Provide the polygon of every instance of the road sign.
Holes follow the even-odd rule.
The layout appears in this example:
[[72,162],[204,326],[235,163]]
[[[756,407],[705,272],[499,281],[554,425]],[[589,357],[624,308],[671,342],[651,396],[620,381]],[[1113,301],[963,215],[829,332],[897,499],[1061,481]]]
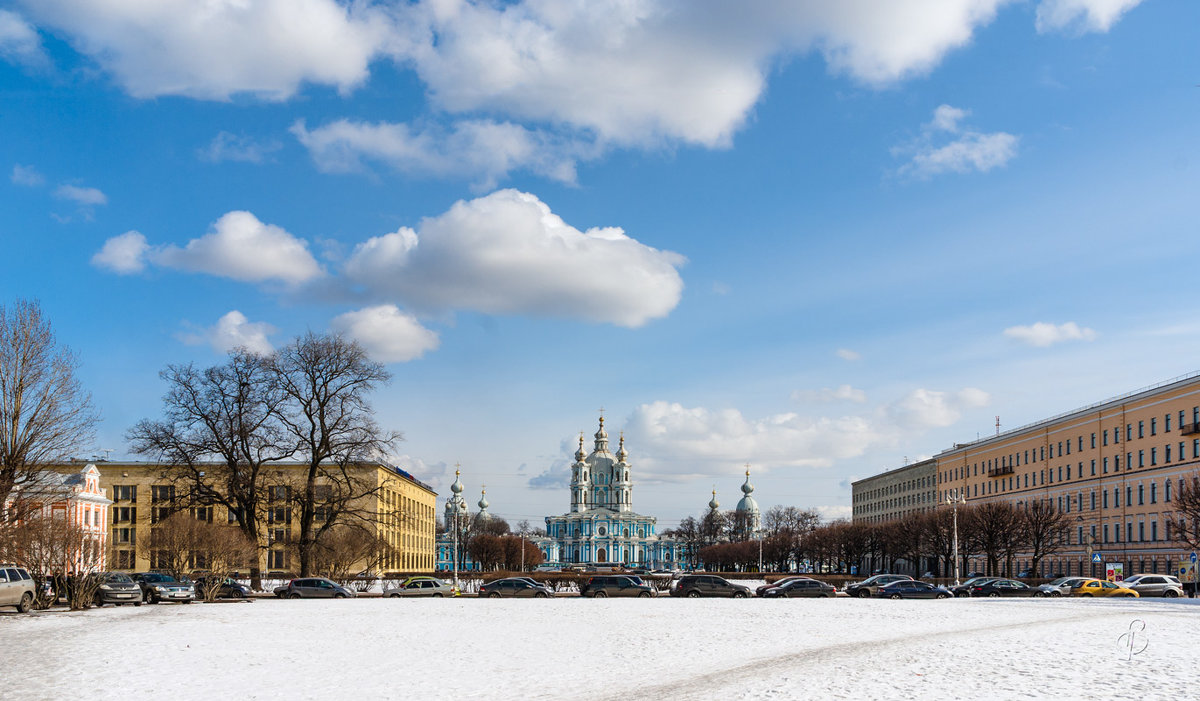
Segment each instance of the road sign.
[[1196,552],[1192,552],[1190,556],[1190,558],[1191,562],[1196,563],[1198,558]]
[[1103,563],[1102,554],[1098,552],[1093,554],[1092,559],[1092,563]]

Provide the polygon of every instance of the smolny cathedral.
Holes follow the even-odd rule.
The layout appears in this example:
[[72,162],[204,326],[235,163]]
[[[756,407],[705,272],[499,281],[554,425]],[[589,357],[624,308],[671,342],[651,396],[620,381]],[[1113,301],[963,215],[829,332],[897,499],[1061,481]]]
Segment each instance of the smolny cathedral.
[[[651,568],[674,568],[683,564],[683,543],[657,535],[657,517],[641,515],[633,510],[633,492],[632,467],[621,435],[615,455],[609,450],[609,438],[601,415],[591,453],[585,452],[583,433],[571,467],[569,511],[563,515],[545,517],[546,535],[528,538],[541,549],[547,563],[616,563]],[[759,508],[751,494],[754,490],[747,471],[746,483],[742,485],[743,497],[736,506],[742,521],[757,529],[760,520]],[[463,487],[457,472],[445,509],[446,524],[455,518],[471,518],[462,495]],[[438,537],[438,570],[451,569],[453,545],[447,533]],[[479,511],[474,518],[489,518],[485,492],[478,503]],[[717,506],[715,492],[708,508],[715,510]],[[463,569],[475,569],[469,561]]]

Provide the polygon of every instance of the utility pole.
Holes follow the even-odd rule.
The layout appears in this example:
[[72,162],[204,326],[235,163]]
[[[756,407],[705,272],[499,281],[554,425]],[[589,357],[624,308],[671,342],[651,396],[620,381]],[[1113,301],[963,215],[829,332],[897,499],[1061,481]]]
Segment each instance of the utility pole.
[[966,499],[957,488],[947,493],[946,503],[952,506],[953,512],[953,553],[955,586],[960,586],[960,567],[958,543],[957,514],[957,506],[961,503],[965,503]]

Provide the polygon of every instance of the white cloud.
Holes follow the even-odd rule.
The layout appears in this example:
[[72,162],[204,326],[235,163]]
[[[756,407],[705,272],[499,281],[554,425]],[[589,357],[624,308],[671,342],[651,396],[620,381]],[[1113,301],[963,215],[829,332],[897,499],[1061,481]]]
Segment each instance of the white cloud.
[[270,154],[283,147],[278,141],[259,142],[250,137],[243,135],[237,135],[221,130],[206,147],[197,150],[197,154],[200,159],[212,163],[216,163],[228,161],[260,164],[264,162]]
[[841,520],[849,520],[852,516],[852,507],[849,505],[828,505],[826,506],[819,506],[813,507],[818,513],[822,521],[826,523]]
[[920,430],[950,426],[959,420],[964,410],[986,406],[991,401],[988,393],[976,388],[966,388],[955,392],[947,392],[922,389],[914,390],[900,400],[886,407],[884,412],[888,419],[900,428],[907,430]]
[[1072,29],[1079,31],[1106,32],[1118,21],[1123,14],[1140,4],[1142,0],[1042,0],[1036,10],[1036,27],[1039,32]]
[[[450,483],[449,474],[450,474],[449,465],[444,461],[430,464],[419,458],[407,455],[388,456],[388,461],[413,475],[430,486],[436,491],[440,491]],[[440,519],[442,511],[439,507],[437,515]]]
[[87,187],[80,187],[68,184],[58,186],[54,193],[57,198],[72,201],[82,206],[94,206],[107,204],[107,198],[105,194],[97,188]]
[[32,187],[39,187],[45,183],[45,178],[34,166],[23,166],[19,164],[15,164],[10,178],[13,183],[18,185]]
[[263,223],[248,211],[231,211],[216,221],[210,233],[188,242],[185,247],[167,246],[156,249],[149,254],[150,260],[159,265],[192,272],[200,272],[247,282],[278,280],[294,285],[311,280],[322,275],[322,270],[308,248],[308,243],[295,237],[280,227]]
[[250,322],[240,311],[232,310],[221,317],[216,324],[197,333],[183,335],[181,339],[190,344],[208,343],[216,352],[227,353],[238,348],[243,348],[256,355],[267,355],[273,352],[274,348],[267,337],[277,332],[276,327],[264,322]]
[[0,58],[30,65],[40,65],[46,63],[47,59],[42,48],[40,38],[36,29],[18,14],[8,10],[0,9]]
[[834,388],[822,388],[815,390],[797,390],[792,393],[792,399],[798,401],[828,403],[844,401],[859,403],[864,403],[868,400],[865,391],[844,384]]
[[62,32],[76,49],[92,58],[113,75],[130,95],[145,98],[171,94],[207,99],[227,99],[236,93],[250,93],[273,100],[290,98],[304,82],[350,89],[368,78],[368,63],[391,39],[391,23],[371,3],[355,2],[347,5],[331,0],[153,0],[20,0],[36,23]]
[[840,358],[847,361],[856,361],[861,358],[861,354],[851,349],[842,348],[836,351],[836,355]]
[[331,325],[334,330],[343,333],[359,342],[375,360],[385,363],[405,362],[419,358],[427,351],[435,350],[439,344],[438,334],[422,326],[414,316],[403,312],[393,305],[380,305],[342,314],[334,319]]
[[132,230],[122,234],[108,239],[100,250],[91,259],[91,263],[97,267],[104,268],[119,274],[130,274],[140,272],[145,269],[146,257],[149,247],[145,238],[141,233]]
[[318,168],[326,172],[349,172],[363,169],[365,161],[379,161],[400,172],[441,177],[458,176],[480,178],[479,187],[490,187],[514,170],[525,170],[571,184],[576,178],[575,159],[588,149],[561,139],[508,122],[500,123],[488,120],[472,120],[455,122],[448,128],[432,125],[417,128],[406,124],[353,122],[343,119],[309,130],[302,120],[294,124],[290,130],[309,151]]
[[[921,178],[925,178],[948,172],[966,173],[974,171],[985,172],[1004,165],[1016,155],[1019,137],[1005,132],[984,133],[962,128],[960,122],[968,115],[968,111],[942,104],[935,110],[933,119],[923,127],[923,135],[910,143],[892,148],[893,155],[911,155],[909,162],[899,168],[898,174]],[[956,135],[955,139],[947,143],[939,143],[938,135],[946,133]]]
[[512,190],[502,190],[477,199],[455,203],[446,214],[421,221],[419,232],[406,228],[359,244],[345,266],[346,276],[376,298],[402,301],[415,308],[432,310],[467,309],[493,314],[522,314],[583,319],[634,327],[668,314],[678,303],[684,286],[676,268],[685,262],[681,255],[652,248],[630,238],[619,228],[594,228],[582,232],[567,224],[533,195]]
[[1091,341],[1095,339],[1097,334],[1092,328],[1080,327],[1076,322],[1069,322],[1059,325],[1043,322],[1038,322],[1031,325],[1010,327],[1004,330],[1004,335],[1035,347],[1047,347],[1054,344],[1069,341]]

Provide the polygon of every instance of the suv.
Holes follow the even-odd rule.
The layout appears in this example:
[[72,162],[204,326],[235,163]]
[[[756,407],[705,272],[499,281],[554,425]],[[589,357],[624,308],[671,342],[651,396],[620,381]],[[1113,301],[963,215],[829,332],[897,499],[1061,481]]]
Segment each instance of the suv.
[[1125,579],[1123,584],[1127,587],[1137,591],[1140,596],[1182,597],[1184,592],[1182,585],[1178,579],[1171,575],[1147,574],[1138,574]]
[[581,596],[588,597],[650,597],[654,595],[653,589],[645,585],[636,577],[617,575],[593,576],[586,581],[580,589]]
[[878,574],[872,576],[865,580],[847,585],[844,590],[850,597],[868,598],[874,595],[880,587],[898,581],[913,580],[911,576],[899,574]]
[[751,592],[749,588],[743,585],[734,584],[721,577],[713,575],[693,575],[682,576],[670,593],[671,596],[682,597],[723,597],[744,598],[750,596]]
[[21,613],[26,613],[32,609],[36,594],[36,587],[35,582],[27,570],[19,565],[0,565],[0,606],[13,606]]

